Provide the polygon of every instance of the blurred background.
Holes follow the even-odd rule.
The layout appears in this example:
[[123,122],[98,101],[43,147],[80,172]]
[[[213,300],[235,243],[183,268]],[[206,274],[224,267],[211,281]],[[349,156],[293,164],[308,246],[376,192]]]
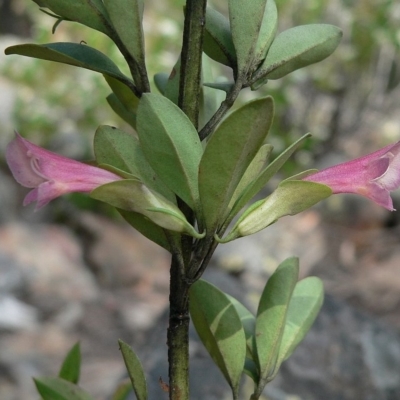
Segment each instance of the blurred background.
[[[93,72],[59,64],[17,56],[4,56],[4,48],[20,43],[85,42],[105,53],[126,71],[122,56],[106,36],[75,23],[62,22],[52,34],[54,19],[39,11],[37,4],[28,0],[0,0],[0,396],[2,400],[36,399],[31,376],[57,373],[63,356],[76,340],[81,340],[83,352],[83,385],[98,399],[106,399],[125,372],[115,341],[119,338],[145,348],[146,338],[155,332],[168,299],[168,255],[126,226],[109,207],[77,194],[59,198],[38,212],[21,206],[27,190],[14,183],[4,159],[5,148],[16,130],[35,143],[66,156],[85,161],[93,159],[92,140],[98,125],[105,124],[131,130],[109,107],[105,99],[110,91],[102,76]],[[285,218],[259,234],[219,247],[212,265],[245,290],[250,307],[258,297],[268,276],[285,257],[300,256],[302,277],[312,274],[323,278],[329,298],[340,303],[340,311],[354,317],[338,336],[352,326],[354,342],[338,345],[333,337],[319,350],[329,355],[308,363],[322,363],[316,373],[322,374],[309,380],[292,367],[289,372],[307,385],[289,389],[280,380],[267,396],[272,400],[295,394],[291,399],[400,399],[400,213],[391,213],[360,197],[343,195],[335,196],[301,215]],[[400,2],[396,0],[277,0],[280,31],[298,25],[312,23],[331,23],[343,29],[343,40],[334,54],[320,63],[295,72],[277,81],[271,81],[258,92],[243,91],[237,104],[262,93],[273,95],[276,105],[276,117],[268,139],[277,154],[307,131],[313,135],[270,184],[271,189],[281,179],[308,168],[322,168],[363,155],[400,139]],[[158,72],[170,72],[179,55],[183,22],[182,0],[146,0],[144,23],[149,77]],[[366,375],[354,377],[339,366],[333,371],[331,343],[354,354],[354,366],[365,365]],[[362,330],[356,315],[365,315],[370,330],[392,346],[375,357],[376,341],[360,347]],[[226,1],[216,0],[209,3],[226,14]],[[400,192],[393,194],[395,208],[400,208]],[[215,76],[227,74],[215,65]],[[315,380],[326,383],[317,392]],[[346,390],[349,385],[366,391]],[[377,380],[377,370],[384,376]]]

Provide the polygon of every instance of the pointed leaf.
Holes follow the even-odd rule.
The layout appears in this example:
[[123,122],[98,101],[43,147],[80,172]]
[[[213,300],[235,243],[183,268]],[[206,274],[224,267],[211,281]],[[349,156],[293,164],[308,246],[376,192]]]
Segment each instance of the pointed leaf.
[[264,141],[272,122],[274,107],[272,97],[268,97],[252,101],[232,113],[224,120],[211,137],[207,145],[200,163],[199,176],[199,190],[206,224],[210,232],[215,230],[218,224],[222,222],[226,214],[227,207],[236,188],[246,170]]
[[66,380],[60,378],[54,377],[42,377],[40,378],[34,378],[34,382],[38,391],[41,396],[43,400],[93,400],[93,398],[86,392],[78,386]]
[[196,130],[188,118],[178,107],[165,97],[156,94],[144,93],[138,106],[137,123],[138,133],[142,149],[149,163],[164,183],[193,209],[198,205],[198,167],[203,150]]
[[232,33],[233,42],[236,50],[237,60],[239,75],[246,74],[254,58],[255,47],[258,39],[267,0],[253,0],[244,4],[242,0],[229,0],[229,13],[230,25]]
[[254,57],[256,65],[265,59],[270,46],[274,39],[276,33],[278,22],[278,14],[276,5],[274,0],[267,0],[265,8],[261,26],[258,38],[255,49],[255,57]]
[[121,382],[117,388],[112,396],[112,400],[128,400],[130,393],[131,395],[132,389],[132,385],[130,381],[129,380],[127,381]]
[[79,380],[80,374],[81,357],[80,346],[79,341],[71,348],[64,360],[59,373],[59,377],[73,383],[77,384]]
[[308,332],[318,314],[323,302],[323,283],[318,277],[308,277],[297,283],[292,295],[287,314],[286,321],[278,356],[277,363],[275,370],[275,374],[277,373],[281,363],[289,357]]
[[172,202],[176,204],[176,199],[173,193],[163,183],[149,164],[142,151],[139,140],[133,134],[125,132],[114,127],[103,125],[98,128],[95,134],[94,141],[94,153],[98,164],[107,164],[127,172],[139,178],[145,185],[158,192]]
[[273,42],[262,65],[256,73],[257,80],[263,77],[270,79],[278,79],[286,75],[295,70],[320,61],[331,55],[338,45],[342,36],[342,32],[338,27],[327,24],[311,24],[295,27],[287,30],[279,34]]
[[277,157],[256,177],[254,181],[250,183],[242,193],[234,205],[232,209],[230,214],[230,218],[232,218],[255,196],[268,182],[280,169],[290,157],[297,149],[304,140],[310,136],[310,134],[306,134],[299,139],[291,145]]
[[167,237],[163,229],[152,221],[142,214],[131,211],[121,210],[123,209],[118,209],[118,211],[125,220],[134,228],[150,240],[164,248],[168,251],[170,251],[170,245],[168,241]]
[[113,92],[124,106],[127,110],[136,115],[137,108],[139,103],[139,100],[129,87],[120,81],[107,75],[103,75]]
[[116,64],[101,52],[89,46],[82,44],[60,42],[40,45],[30,44],[24,44],[8,47],[5,51],[6,55],[14,54],[67,64],[91,70],[105,74],[132,85],[134,83],[120,71]]
[[232,208],[236,201],[243,193],[249,184],[253,183],[256,178],[264,168],[271,153],[273,149],[273,146],[269,144],[264,144],[259,150],[246,170],[235,191],[233,195],[229,204],[229,208]]
[[148,396],[146,379],[143,370],[141,363],[139,359],[130,346],[125,343],[121,340],[118,341],[122,354],[131,382],[136,395],[137,400],[147,400]]
[[241,321],[233,304],[225,294],[213,285],[203,280],[199,280],[190,288],[190,311],[193,322],[197,332],[204,345],[230,385],[234,394],[234,399],[237,399],[240,378],[242,373],[245,359],[246,349],[246,340]]
[[175,64],[170,74],[166,83],[165,90],[163,94],[166,97],[170,100],[175,104],[178,105],[179,97],[180,74],[181,64],[181,59],[179,56],[179,58]]
[[236,55],[231,33],[228,19],[223,15],[210,7],[207,7],[206,14],[206,23],[205,28],[203,50],[212,59],[220,63],[234,68],[236,65]]
[[256,322],[256,332],[255,337],[261,378],[259,386],[261,390],[265,385],[274,369],[282,337],[289,305],[295,285],[298,279],[299,265],[297,258],[289,258],[280,264],[276,270],[269,279],[262,294],[258,308]]
[[102,0],[71,0],[67,2],[64,0],[34,0],[39,6],[47,8],[63,18],[69,20],[78,22],[84,25],[104,33],[110,36],[112,28],[107,12],[104,7]]
[[144,65],[144,42],[142,22],[143,14],[143,0],[103,0],[104,4],[115,30],[129,52],[138,63]]

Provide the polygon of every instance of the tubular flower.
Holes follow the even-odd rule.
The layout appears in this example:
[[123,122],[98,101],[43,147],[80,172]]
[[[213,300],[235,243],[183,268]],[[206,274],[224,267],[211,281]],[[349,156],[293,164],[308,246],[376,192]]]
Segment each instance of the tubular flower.
[[24,206],[36,201],[37,203],[35,210],[44,206],[57,197],[72,192],[89,192],[101,185],[122,179],[117,175],[106,170],[79,162],[53,153],[33,144],[16,133],[16,138],[8,144],[6,151],[6,160],[11,171],[16,181],[25,187],[34,188],[27,195],[23,201]]
[[334,193],[352,193],[361,195],[368,198],[389,210],[394,211],[392,200],[390,196],[390,192],[400,187],[400,142],[387,146],[375,152],[357,159],[347,162],[322,170],[303,179],[306,181],[310,181],[326,185],[330,187]]

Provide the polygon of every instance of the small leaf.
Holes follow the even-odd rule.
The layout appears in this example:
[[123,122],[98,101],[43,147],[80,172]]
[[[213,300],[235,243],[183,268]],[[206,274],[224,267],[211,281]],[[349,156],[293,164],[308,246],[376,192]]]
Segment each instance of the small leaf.
[[135,115],[136,115],[137,108],[139,103],[139,100],[129,87],[120,81],[107,75],[103,75],[113,92],[128,111]]
[[193,209],[197,208],[198,198],[198,167],[203,150],[196,129],[185,114],[172,102],[159,94],[144,93],[138,106],[137,123],[137,129],[142,149],[149,163],[165,184]]
[[291,145],[277,157],[264,169],[260,173],[254,180],[255,181],[249,183],[245,190],[242,193],[234,205],[230,213],[230,218],[232,218],[255,196],[268,182],[279,170],[297,149],[304,140],[310,136],[310,134],[306,134],[299,139]]
[[175,196],[163,183],[149,164],[142,151],[139,140],[133,134],[125,132],[114,127],[103,125],[98,128],[95,134],[94,141],[94,153],[98,164],[108,164],[123,171],[125,171],[137,177],[149,187],[162,195],[175,204],[176,202]]
[[276,33],[278,22],[278,14],[276,5],[274,0],[267,0],[265,8],[261,26],[258,38],[255,48],[255,54],[254,58],[256,66],[265,59],[270,46],[274,39]]
[[298,282],[295,287],[288,309],[284,331],[280,347],[274,375],[277,373],[281,363],[289,357],[304,338],[310,329],[314,321],[318,314],[323,302],[323,283],[318,277],[308,277]]
[[213,285],[203,280],[199,280],[190,288],[190,313],[197,332],[204,345],[219,368],[232,389],[234,399],[237,399],[240,378],[243,370],[246,352],[246,339],[242,324],[234,306],[227,296],[221,291]]
[[260,380],[258,388],[261,391],[270,377],[275,365],[282,337],[289,305],[295,285],[298,279],[299,265],[297,258],[289,258],[280,264],[276,270],[269,279],[263,291],[258,308],[256,322],[256,331],[255,336],[258,359],[258,363],[260,371]]
[[128,400],[128,396],[131,394],[132,390],[132,385],[130,381],[128,380],[129,381],[125,381],[121,382],[117,388],[112,396],[112,400]]
[[64,19],[78,22],[84,25],[104,33],[110,36],[112,33],[112,27],[107,12],[104,7],[102,0],[82,0],[78,1],[52,0],[34,0],[39,6],[47,8]]
[[222,64],[235,68],[236,64],[236,55],[231,33],[228,19],[220,13],[210,7],[207,7],[206,14],[206,21],[204,37],[204,43],[203,48],[205,53],[212,59]]
[[181,58],[179,57],[170,74],[166,83],[165,89],[163,93],[165,97],[166,97],[170,100],[175,104],[178,105],[179,97],[180,75],[181,62]]
[[103,0],[106,9],[113,25],[119,37],[129,52],[136,61],[138,63],[144,65],[145,61],[144,52],[144,40],[142,23],[143,13],[143,0]]
[[122,103],[115,94],[116,93],[112,93],[106,97],[107,102],[111,108],[120,118],[126,122],[135,129],[136,127],[136,115],[129,111]]
[[246,74],[253,61],[255,48],[261,27],[267,0],[253,0],[244,4],[242,0],[228,0],[230,25],[232,33],[233,42],[236,50],[237,60],[239,75]]
[[295,70],[323,60],[333,53],[340,41],[342,36],[342,32],[338,27],[327,24],[312,24],[294,27],[279,34],[273,42],[263,63],[255,75],[257,80],[264,77],[268,79],[278,79],[286,75]]
[[171,251],[169,242],[163,228],[153,222],[147,217],[142,214],[136,212],[119,209],[117,210],[125,220],[134,228],[139,232],[150,240],[164,248],[168,251]]
[[200,163],[199,174],[199,189],[204,215],[209,232],[213,232],[219,223],[223,222],[227,208],[233,194],[243,175],[259,149],[267,135],[272,122],[274,109],[272,97],[266,97],[250,102],[233,112],[224,120],[211,137],[207,145]]
[[146,379],[143,370],[143,368],[139,359],[130,346],[121,340],[118,341],[122,354],[131,382],[137,398],[137,400],[147,400],[148,396]]
[[93,400],[93,398],[86,392],[78,386],[66,380],[60,378],[54,377],[42,377],[40,378],[34,378],[34,382],[38,391],[41,396],[43,400]]
[[154,75],[154,82],[157,88],[161,94],[164,94],[169,77],[170,76],[166,73],[158,73]]
[[64,360],[59,373],[59,377],[73,383],[77,384],[79,380],[80,374],[81,357],[80,346],[79,341],[71,348]]
[[123,82],[133,85],[133,82],[120,71],[116,64],[101,52],[89,46],[82,44],[61,42],[40,45],[30,44],[24,44],[8,47],[5,51],[5,55],[16,54],[51,61],[67,64],[91,70],[105,74],[115,78]]

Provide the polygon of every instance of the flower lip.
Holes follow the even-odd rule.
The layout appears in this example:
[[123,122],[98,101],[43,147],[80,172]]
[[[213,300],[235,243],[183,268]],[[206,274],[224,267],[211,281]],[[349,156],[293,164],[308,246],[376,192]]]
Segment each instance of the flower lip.
[[79,162],[46,150],[34,144],[23,138],[16,132],[16,138],[8,144],[6,151],[6,160],[13,175],[17,182],[23,186],[34,189],[24,198],[24,205],[37,201],[36,209],[41,208],[54,198],[67,193],[76,192],[90,192],[98,186],[121,179],[118,175],[106,170]]

